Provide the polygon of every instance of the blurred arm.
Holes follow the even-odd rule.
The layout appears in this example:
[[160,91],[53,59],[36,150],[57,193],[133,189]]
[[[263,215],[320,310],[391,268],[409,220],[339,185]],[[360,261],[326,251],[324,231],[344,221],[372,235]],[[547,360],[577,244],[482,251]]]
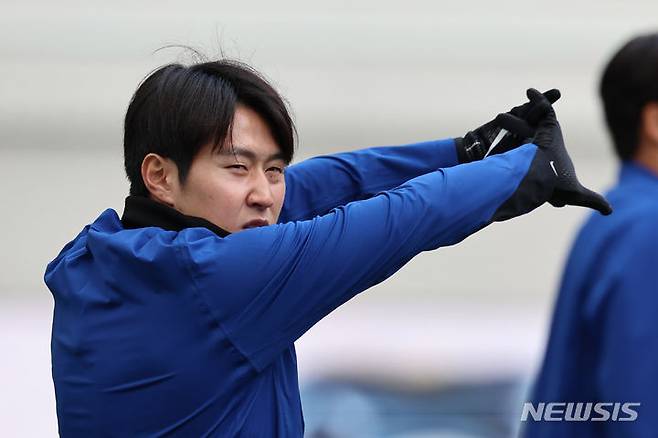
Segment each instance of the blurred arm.
[[[597,336],[599,338],[601,355],[596,373],[599,401],[608,402],[638,402],[642,405],[633,407],[638,413],[637,421],[608,421],[603,428],[606,432],[604,436],[644,437],[654,435],[658,429],[658,418],[654,415],[658,410],[658,380],[655,373],[658,368],[658,322],[656,315],[658,308],[658,233],[653,223],[653,218],[643,218],[643,224],[635,224],[643,227],[643,231],[636,234],[632,254],[629,259],[623,260],[618,273],[618,279],[614,282],[596,322]],[[620,417],[629,417],[625,413],[620,413]]]

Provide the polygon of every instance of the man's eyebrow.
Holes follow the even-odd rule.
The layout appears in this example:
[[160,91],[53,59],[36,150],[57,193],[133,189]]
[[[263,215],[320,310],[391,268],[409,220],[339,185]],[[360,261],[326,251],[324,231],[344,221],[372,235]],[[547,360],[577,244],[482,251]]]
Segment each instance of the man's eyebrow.
[[[230,146],[223,148],[219,151],[219,155],[226,156],[241,156],[249,159],[253,161],[257,159],[257,154],[251,150],[240,146]],[[265,161],[281,160],[286,161],[283,153],[279,151],[267,157]]]

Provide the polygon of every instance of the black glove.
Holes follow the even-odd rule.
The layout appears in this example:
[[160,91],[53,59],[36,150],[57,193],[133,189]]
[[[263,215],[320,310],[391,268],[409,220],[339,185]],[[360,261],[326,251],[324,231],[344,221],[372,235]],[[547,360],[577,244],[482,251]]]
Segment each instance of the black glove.
[[[536,133],[531,142],[538,146],[537,152],[526,175],[514,194],[497,210],[492,221],[502,221],[528,212],[547,201],[555,206],[574,205],[587,207],[597,210],[602,214],[607,215],[612,212],[612,208],[604,197],[582,186],[577,178],[574,167],[565,147],[561,130],[554,111],[547,97],[534,89],[530,89],[526,92],[531,103],[540,107],[548,105],[549,109],[543,119],[539,122]],[[499,118],[508,118],[516,116],[500,115]],[[519,118],[516,123],[521,124],[526,123]]]
[[[534,136],[536,125],[550,109],[550,105],[560,99],[560,92],[556,89],[545,91],[544,95],[549,103],[530,101],[512,108],[509,112],[501,114],[495,119],[466,134],[462,137],[455,139],[459,163],[465,163],[480,160],[490,154],[506,152],[527,142],[526,140]],[[491,149],[493,143],[503,128],[507,131],[500,141]]]

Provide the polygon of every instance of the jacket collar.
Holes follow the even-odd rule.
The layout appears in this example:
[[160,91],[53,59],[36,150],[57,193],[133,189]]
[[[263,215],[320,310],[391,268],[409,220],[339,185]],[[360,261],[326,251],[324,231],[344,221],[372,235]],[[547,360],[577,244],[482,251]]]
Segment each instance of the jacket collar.
[[204,227],[221,237],[225,237],[231,233],[224,230],[207,220],[199,217],[185,215],[175,209],[146,197],[140,196],[128,196],[125,201],[125,206],[121,221],[125,229],[132,229],[146,227],[158,227],[170,231],[180,231],[186,228]]
[[641,185],[646,189],[658,189],[658,176],[648,168],[638,162],[629,160],[623,162],[620,170],[619,179],[621,184]]

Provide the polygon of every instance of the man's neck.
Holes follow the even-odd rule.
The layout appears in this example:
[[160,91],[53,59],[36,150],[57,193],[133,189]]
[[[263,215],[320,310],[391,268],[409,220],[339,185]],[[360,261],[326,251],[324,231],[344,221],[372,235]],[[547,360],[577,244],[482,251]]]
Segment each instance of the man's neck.
[[646,141],[642,141],[638,146],[637,150],[633,158],[633,160],[647,169],[657,176],[658,176],[658,145],[651,142]]
[[127,196],[124,211],[121,221],[124,227],[129,229],[155,226],[170,231],[180,231],[186,228],[190,228],[199,227],[206,228],[221,237],[226,237],[229,233],[203,218],[185,215],[171,207],[147,197],[135,196]]

